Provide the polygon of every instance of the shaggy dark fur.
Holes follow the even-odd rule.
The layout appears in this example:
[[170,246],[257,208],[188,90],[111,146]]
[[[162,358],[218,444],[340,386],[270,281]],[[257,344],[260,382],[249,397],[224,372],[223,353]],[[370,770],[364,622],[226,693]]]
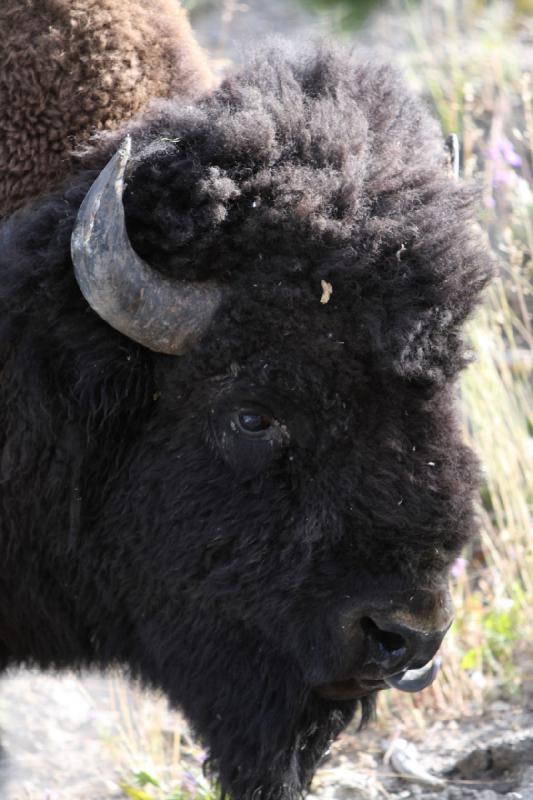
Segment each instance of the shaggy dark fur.
[[[228,288],[228,299],[205,338],[183,358],[153,354],[114,331],[88,308],[73,278],[68,244],[77,209],[91,182],[116,146],[116,137],[104,138],[65,189],[6,221],[0,229],[2,381],[0,635],[4,665],[23,662],[57,666],[123,664],[145,681],[163,688],[207,744],[223,788],[240,800],[292,798],[304,791],[323,751],[353,715],[357,701],[325,700],[311,688],[359,669],[362,661],[340,620],[377,598],[436,591],[471,532],[476,463],[461,439],[454,407],[457,374],[464,364],[460,329],[488,278],[487,257],[474,225],[474,191],[449,176],[440,130],[393,71],[326,48],[306,52],[263,51],[212,97],[190,106],[170,101],[133,127],[135,157],[124,203],[134,248],[154,267],[176,278],[214,278]],[[234,415],[244,408],[274,416],[277,436],[267,440],[238,434]],[[332,284],[331,300],[321,304],[322,280]],[[364,692],[361,701],[368,712],[373,693]]]
[[176,0],[0,0],[0,217],[8,214],[42,193],[60,184],[72,168],[71,151],[86,140],[95,129],[113,129],[136,115],[153,97],[196,96],[213,85],[207,60],[194,38],[184,11]]

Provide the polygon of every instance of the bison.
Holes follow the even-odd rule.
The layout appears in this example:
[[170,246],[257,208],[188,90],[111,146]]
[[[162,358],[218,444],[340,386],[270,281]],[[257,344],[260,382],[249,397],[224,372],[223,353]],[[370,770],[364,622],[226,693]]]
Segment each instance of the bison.
[[389,686],[414,691],[430,683],[436,672],[435,655],[453,617],[446,581],[450,566],[474,530],[473,499],[477,481],[476,460],[462,441],[456,406],[457,376],[467,360],[460,332],[491,272],[485,246],[475,226],[476,190],[451,176],[440,129],[393,69],[323,43],[307,47],[273,46],[260,50],[212,94],[195,101],[166,100],[120,131],[98,137],[62,188],[4,220],[0,228],[1,301],[1,485],[0,648],[2,668],[23,663],[52,668],[121,665],[146,684],[161,688],[184,713],[209,751],[210,769],[234,800],[288,800],[305,792],[321,755],[358,710],[367,719],[377,692]]

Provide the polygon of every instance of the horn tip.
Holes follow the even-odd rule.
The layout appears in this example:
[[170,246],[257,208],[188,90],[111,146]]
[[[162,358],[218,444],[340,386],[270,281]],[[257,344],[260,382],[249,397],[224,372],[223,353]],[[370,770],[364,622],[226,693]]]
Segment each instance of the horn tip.
[[132,138],[130,134],[127,134],[121,143],[117,152],[117,159],[119,163],[119,168],[122,170],[125,166],[131,155],[132,143]]

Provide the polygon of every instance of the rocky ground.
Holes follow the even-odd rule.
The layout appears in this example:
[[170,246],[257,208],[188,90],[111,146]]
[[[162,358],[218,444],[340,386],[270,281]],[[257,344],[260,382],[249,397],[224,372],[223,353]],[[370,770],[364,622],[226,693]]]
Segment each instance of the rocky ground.
[[[173,773],[168,785],[174,788],[185,782],[190,791],[197,792],[202,754],[194,745],[180,716],[168,712],[164,700],[131,687],[118,677],[64,675],[60,677],[21,672],[3,680],[0,686],[0,721],[3,746],[0,774],[0,797],[4,800],[110,800],[127,796],[122,785],[133,772],[144,770],[158,777],[164,773],[164,764]],[[319,771],[313,786],[311,800],[513,800],[533,800],[533,707],[517,707],[498,702],[482,717],[435,722],[426,728],[413,730],[374,723],[364,732],[343,734]]]
[[210,2],[200,0],[197,5],[197,10],[192,13],[193,26],[200,42],[213,57],[225,63],[240,62],[246,49],[264,37],[279,36],[289,37],[293,40],[317,35],[328,30],[327,16],[312,14],[293,0],[248,0],[244,3],[237,0],[214,0]]

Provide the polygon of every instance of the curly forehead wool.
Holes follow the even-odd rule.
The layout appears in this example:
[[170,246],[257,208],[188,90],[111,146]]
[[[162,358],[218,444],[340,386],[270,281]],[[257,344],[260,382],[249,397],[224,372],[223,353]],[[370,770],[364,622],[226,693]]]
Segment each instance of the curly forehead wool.
[[259,53],[243,73],[228,79],[214,96],[192,107],[166,102],[138,130],[136,161],[124,202],[133,244],[150,264],[177,278],[216,278],[239,288],[241,298],[253,286],[271,293],[277,282],[276,296],[281,306],[295,285],[315,303],[323,280],[332,283],[334,300],[350,295],[348,315],[379,318],[372,348],[391,360],[402,374],[442,381],[462,365],[456,334],[487,278],[486,256],[473,227],[476,192],[451,177],[441,130],[394,70],[330,48],[293,53],[282,48]]

